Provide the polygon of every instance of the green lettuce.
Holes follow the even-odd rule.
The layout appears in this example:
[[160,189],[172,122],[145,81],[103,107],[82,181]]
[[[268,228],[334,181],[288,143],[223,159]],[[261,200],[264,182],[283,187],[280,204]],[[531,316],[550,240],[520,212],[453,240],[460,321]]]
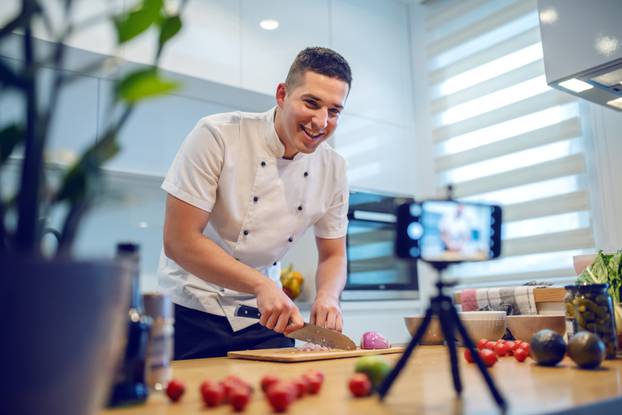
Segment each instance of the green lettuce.
[[591,265],[586,268],[577,278],[577,284],[592,284],[609,283],[609,288],[608,290],[615,303],[620,303],[620,289],[622,286],[622,249],[613,254],[606,254],[601,251],[599,251],[597,256]]

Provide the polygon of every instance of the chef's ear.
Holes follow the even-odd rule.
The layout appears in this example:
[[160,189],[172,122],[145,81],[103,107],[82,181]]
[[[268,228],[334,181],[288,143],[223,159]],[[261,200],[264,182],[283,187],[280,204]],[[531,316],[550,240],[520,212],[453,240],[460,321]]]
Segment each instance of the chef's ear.
[[276,99],[278,106],[282,106],[287,95],[287,85],[284,83],[279,83],[277,87],[276,94]]

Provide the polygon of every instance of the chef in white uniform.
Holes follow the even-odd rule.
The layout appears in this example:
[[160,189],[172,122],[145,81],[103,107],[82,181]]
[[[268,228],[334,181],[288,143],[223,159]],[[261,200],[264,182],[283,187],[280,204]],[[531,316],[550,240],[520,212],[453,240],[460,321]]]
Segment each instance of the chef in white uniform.
[[[275,107],[263,113],[236,112],[212,115],[201,119],[184,141],[162,185],[167,194],[163,252],[159,264],[160,286],[170,293],[175,304],[175,359],[223,356],[230,350],[292,346],[294,341],[282,335],[303,326],[303,320],[297,307],[282,291],[279,279],[281,258],[310,226],[314,229],[319,257],[316,278],[316,295],[311,313],[311,323],[342,331],[342,320],[339,299],[346,277],[345,237],[347,226],[348,191],[345,160],[325,142],[335,131],[350,88],[352,72],[344,57],[329,49],[316,47],[303,50],[297,55],[284,82],[277,86]],[[235,315],[236,306],[241,304],[257,306],[262,314],[260,320]]]

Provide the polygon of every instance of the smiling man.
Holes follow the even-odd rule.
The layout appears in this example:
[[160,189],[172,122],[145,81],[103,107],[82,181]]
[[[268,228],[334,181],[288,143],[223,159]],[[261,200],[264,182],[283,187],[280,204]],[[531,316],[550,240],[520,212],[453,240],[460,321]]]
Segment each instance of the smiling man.
[[[280,288],[280,260],[309,226],[314,228],[319,259],[316,276],[316,295],[311,313],[311,323],[342,331],[342,317],[338,299],[346,279],[345,237],[347,225],[348,192],[345,161],[325,142],[335,131],[351,85],[351,69],[343,57],[330,49],[315,47],[301,51],[291,66],[285,82],[276,87],[276,107],[264,113],[237,112],[212,115],[201,119],[185,140],[162,185],[167,194],[163,249],[159,267],[161,287],[171,294],[175,307],[175,359],[223,356],[227,351],[292,346],[294,341],[282,335],[303,326],[303,320],[298,309]],[[260,320],[237,316],[235,311],[239,305],[257,306],[262,314]]]

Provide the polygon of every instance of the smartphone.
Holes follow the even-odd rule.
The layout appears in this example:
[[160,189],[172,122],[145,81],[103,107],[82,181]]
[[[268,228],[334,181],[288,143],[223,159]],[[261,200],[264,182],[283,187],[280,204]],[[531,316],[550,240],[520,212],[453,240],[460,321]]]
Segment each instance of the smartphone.
[[490,260],[499,256],[501,252],[501,234],[502,210],[500,206],[480,203],[463,202],[454,200],[427,200],[422,202],[399,205],[397,212],[395,255],[400,258],[420,259],[427,262],[448,263],[453,263]]

